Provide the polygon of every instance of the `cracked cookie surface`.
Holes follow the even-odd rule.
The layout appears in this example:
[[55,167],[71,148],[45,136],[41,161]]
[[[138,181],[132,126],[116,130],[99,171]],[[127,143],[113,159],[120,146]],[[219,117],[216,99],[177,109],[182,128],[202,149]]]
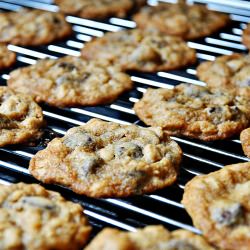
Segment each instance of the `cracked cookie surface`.
[[46,190],[45,188],[36,184],[29,184],[19,183],[8,186],[0,185],[0,250],[24,250],[22,249],[30,250],[69,250],[67,249],[76,250],[81,249],[87,241],[90,233],[91,228],[88,224],[87,220],[83,214],[83,210],[81,206],[72,202],[65,200],[59,193]]
[[229,19],[227,15],[209,10],[204,6],[196,4],[194,5],[188,5],[184,3],[174,4],[170,4],[165,3],[152,7],[143,7],[133,18],[139,28],[151,31],[157,30],[168,35],[174,35],[179,36],[186,40],[199,38],[209,35],[223,27],[228,23]]
[[146,71],[150,72],[155,71],[175,69],[183,67],[192,64],[196,62],[196,54],[194,49],[189,48],[185,42],[180,37],[173,37],[155,33],[152,34],[135,29],[133,30],[126,30],[105,34],[102,38],[97,38],[90,42],[86,43],[84,48],[82,50],[82,56],[87,59],[105,58],[119,64],[125,70],[129,70]]
[[28,96],[23,94],[19,94],[14,92],[8,88],[2,86],[0,89],[0,146],[4,146],[13,144],[24,143],[38,139],[42,134],[41,128],[43,127],[44,123],[42,109],[34,102],[32,98]]
[[132,83],[129,76],[121,71],[119,67],[113,66],[110,62],[104,61],[87,61],[77,57],[68,56],[58,59],[44,59],[39,61],[34,65],[18,69],[12,72],[8,81],[8,86],[18,92],[25,93],[33,96],[37,102],[45,102],[51,105],[58,106],[96,105],[111,102],[124,92],[132,88]]
[[207,83],[208,87],[213,90],[224,90],[230,92],[234,92],[239,95],[243,95],[250,99],[250,55],[238,54],[231,54],[233,55],[217,57],[214,61],[209,62],[205,62],[199,65],[197,69],[197,75],[199,79]]
[[161,126],[165,132],[170,135],[182,135],[207,141],[223,139],[227,138],[239,133],[249,125],[249,101],[247,98],[236,96],[222,92],[211,93],[208,88],[187,84],[181,84],[172,89],[148,89],[141,100],[136,103],[134,107],[135,112],[144,123],[151,126]]
[[10,67],[16,62],[16,54],[13,52],[9,50],[8,49],[6,45],[2,44],[0,44],[0,70],[3,69]]
[[15,44],[17,45],[32,46],[47,44],[59,39],[61,39],[71,34],[72,30],[70,25],[65,21],[65,17],[60,13],[56,13],[40,10],[33,10],[24,8],[17,12],[4,12],[0,13],[0,42]]
[[240,135],[240,138],[242,145],[243,150],[245,154],[249,159],[250,157],[250,128],[246,128],[248,129],[243,130]]
[[243,30],[242,41],[243,44],[249,49],[250,49],[250,23],[249,23],[246,28],[246,29]]
[[135,232],[126,232],[120,231],[116,229],[107,228],[101,231],[84,250],[103,250],[107,249],[118,250],[183,250],[216,250],[209,245],[203,237],[197,235],[185,230],[178,230],[170,232],[162,226],[147,226],[146,228],[140,229]]
[[246,162],[227,166],[220,170],[210,174],[202,176],[198,176],[193,179],[185,186],[185,190],[182,202],[187,210],[192,219],[195,226],[202,231],[208,241],[215,244],[222,249],[233,250],[237,249],[242,250],[248,250],[250,245],[250,204],[249,200],[250,194],[250,162]]
[[32,175],[39,180],[46,183],[57,183],[71,188],[74,192],[94,197],[122,197],[146,193],[171,185],[176,179],[182,154],[178,144],[171,140],[164,134],[160,128],[140,128],[134,125],[120,125],[115,123],[92,119],[86,125],[70,129],[64,137],[54,139],[48,144],[47,148],[39,152],[31,159],[29,169]]
[[55,3],[59,5],[61,11],[65,13],[79,16],[83,18],[98,19],[106,18],[112,16],[124,17],[132,10],[146,4],[146,0],[115,0],[117,1],[109,0],[77,0],[79,1],[71,0],[55,0]]

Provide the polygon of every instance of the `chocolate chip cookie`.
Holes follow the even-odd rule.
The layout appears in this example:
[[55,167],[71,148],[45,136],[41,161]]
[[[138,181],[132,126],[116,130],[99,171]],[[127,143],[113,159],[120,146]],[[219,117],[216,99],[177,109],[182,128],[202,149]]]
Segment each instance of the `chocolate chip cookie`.
[[248,24],[246,28],[245,30],[244,28],[242,39],[243,44],[249,49],[250,49],[250,24]]
[[134,125],[121,125],[110,122],[106,122],[96,119],[92,119],[86,125],[70,129],[63,138],[56,138],[49,143],[47,148],[37,153],[30,162],[29,170],[34,177],[45,183],[56,183],[61,184],[70,188],[77,193],[93,197],[122,197],[146,193],[171,185],[176,180],[178,169],[181,159],[182,153],[177,143],[169,139],[160,128],[141,128]]
[[76,250],[81,249],[85,244],[89,236],[91,228],[88,224],[87,220],[83,214],[83,210],[81,206],[72,202],[65,200],[59,193],[46,190],[46,189],[39,185],[19,183],[8,186],[0,185],[0,246],[1,250],[8,250],[12,249],[19,250],[52,250],[69,250],[67,249]]
[[169,250],[216,250],[208,244],[202,236],[196,235],[188,231],[182,230],[178,230],[171,232],[171,233],[162,226],[147,226],[146,228],[140,229],[135,232],[126,232],[120,231],[116,229],[106,228],[99,233],[85,249],[86,250],[104,250],[108,249],[117,250]]
[[216,245],[221,249],[234,250],[245,250],[249,249],[250,243],[250,162],[227,166],[220,170],[210,174],[196,177],[189,182],[186,186],[182,202],[193,220],[194,225],[202,231],[207,240]]
[[42,109],[34,102],[32,98],[26,95],[22,94],[18,94],[11,90],[6,87],[1,86],[0,89],[0,146],[4,146],[12,144],[24,143],[38,139],[42,134],[41,128],[44,124]]
[[199,5],[189,5],[185,3],[171,4],[163,3],[156,6],[148,6],[141,9],[133,18],[139,28],[148,30],[152,31],[157,30],[168,35],[174,35],[179,36],[186,40],[199,38],[209,35],[223,27],[228,23],[229,19],[227,15],[209,10],[205,6]]
[[77,0],[79,1],[71,0],[54,0],[59,6],[61,11],[68,14],[75,15],[79,16],[83,18],[98,19],[106,18],[112,16],[125,17],[127,13],[141,6],[146,4],[146,0],[115,0],[117,1],[109,0]]
[[18,45],[29,46],[33,46],[51,43],[56,40],[61,39],[71,34],[72,30],[70,25],[66,22],[63,14],[39,10],[33,10],[24,8],[17,12],[0,12],[0,42],[10,43]]
[[6,45],[2,44],[0,44],[0,70],[3,69],[10,67],[16,62],[16,54],[13,52],[9,50],[8,49]]
[[87,59],[105,58],[119,64],[125,70],[132,70],[154,72],[152,71],[168,70],[175,69],[192,64],[196,62],[196,54],[194,49],[189,48],[185,42],[181,38],[159,34],[157,32],[151,33],[135,29],[133,30],[125,30],[118,32],[105,34],[102,38],[97,38],[86,44],[82,50],[82,56]]
[[245,154],[249,159],[250,157],[250,128],[243,130],[240,135],[240,138],[242,145],[243,150]]
[[187,84],[181,84],[172,89],[148,89],[141,100],[135,104],[134,109],[139,118],[148,125],[153,126],[161,126],[168,135],[182,135],[207,141],[223,139],[230,137],[241,132],[244,128],[248,127],[250,117],[249,114],[249,99],[233,95],[229,93],[219,92],[212,93],[208,88]]
[[231,54],[233,55],[217,57],[215,61],[209,62],[205,62],[198,66],[197,71],[197,76],[203,81],[207,83],[209,88],[213,90],[219,89],[223,91],[234,92],[239,95],[244,95],[248,98],[250,98],[250,55],[238,54]]
[[76,57],[67,56],[59,59],[44,59],[39,61],[34,65],[18,69],[12,72],[8,81],[8,86],[13,89],[19,92],[28,94],[33,96],[37,102],[45,102],[51,105],[58,106],[94,105],[96,105],[111,102],[124,92],[132,88],[132,82],[129,76],[121,71],[120,67],[112,65],[112,63],[107,61],[89,61]]

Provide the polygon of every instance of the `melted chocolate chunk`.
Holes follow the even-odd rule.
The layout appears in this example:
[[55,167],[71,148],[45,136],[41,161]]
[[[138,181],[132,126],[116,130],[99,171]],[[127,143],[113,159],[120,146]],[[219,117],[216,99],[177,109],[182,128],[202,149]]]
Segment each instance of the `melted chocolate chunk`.
[[136,144],[127,142],[129,143],[121,143],[121,145],[117,145],[115,148],[115,154],[117,157],[121,157],[128,156],[134,159],[138,159],[143,157],[143,155],[142,148]]

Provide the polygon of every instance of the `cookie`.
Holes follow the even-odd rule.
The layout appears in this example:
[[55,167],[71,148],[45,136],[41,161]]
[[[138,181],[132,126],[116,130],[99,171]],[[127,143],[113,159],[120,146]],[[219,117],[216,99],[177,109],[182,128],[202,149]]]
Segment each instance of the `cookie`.
[[59,5],[61,11],[68,14],[75,15],[82,17],[82,18],[97,19],[108,18],[106,17],[113,16],[124,17],[132,10],[136,9],[141,6],[146,4],[146,0],[118,0],[114,1],[110,0],[77,0],[79,1],[71,0],[55,0],[55,3]]
[[61,39],[71,34],[72,30],[70,25],[66,22],[64,17],[61,13],[57,13],[49,12],[41,10],[33,10],[24,8],[17,12],[0,12],[0,42],[10,43],[16,45],[31,46],[47,44],[59,39]]
[[235,54],[237,53],[227,56],[217,57],[215,61],[205,62],[199,65],[197,69],[197,75],[199,79],[207,83],[208,87],[213,90],[221,89],[221,91],[234,92],[239,95],[243,95],[250,99],[250,55],[239,54]]
[[250,24],[248,24],[246,28],[246,29],[243,30],[242,41],[245,46],[249,49],[250,49]]
[[192,64],[196,62],[196,54],[194,49],[189,48],[185,42],[181,38],[162,35],[157,33],[150,33],[134,29],[135,30],[125,30],[113,33],[106,33],[103,37],[94,39],[90,42],[86,43],[82,51],[83,58],[90,60],[100,58],[105,58],[119,64],[125,70],[134,70],[147,72],[176,69],[182,67]]
[[82,126],[70,129],[63,138],[56,138],[49,143],[46,149],[38,152],[30,161],[29,169],[32,175],[39,180],[45,183],[54,183],[61,184],[68,187],[77,193],[93,197],[123,197],[151,192],[158,189],[171,185],[176,179],[179,165],[181,160],[182,153],[177,143],[171,140],[164,134],[160,128],[141,128],[134,125],[121,125],[110,122],[106,122],[96,119],[92,119],[86,124]]
[[213,93],[205,87],[198,86],[187,84],[181,84],[172,89],[148,89],[141,100],[135,104],[134,109],[139,118],[146,124],[152,126],[161,126],[168,135],[174,135],[178,136],[182,135],[207,141],[218,140],[227,138],[239,133],[242,130],[248,126],[250,117],[247,111],[249,112],[249,99],[232,95],[228,93],[220,92]]
[[187,210],[192,219],[195,226],[202,231],[207,240],[216,245],[221,249],[232,250],[248,250],[250,245],[250,171],[250,162],[227,166],[220,170],[208,175],[198,176],[193,179],[185,186],[185,190],[182,202]]
[[122,93],[132,88],[132,82],[129,76],[121,71],[120,68],[107,61],[89,61],[76,57],[67,56],[59,59],[44,59],[39,61],[34,65],[18,69],[12,72],[8,81],[8,86],[13,89],[19,92],[28,94],[33,96],[37,102],[45,102],[54,106],[58,106],[95,105],[112,102],[114,100]]
[[5,145],[24,143],[38,139],[42,134],[41,128],[43,127],[44,123],[42,109],[34,102],[32,98],[26,95],[22,94],[18,94],[6,87],[1,86],[0,89],[0,146],[7,146]]
[[100,232],[84,250],[104,250],[108,249],[117,250],[169,250],[215,250],[215,249],[207,243],[203,237],[194,234],[188,231],[184,230],[178,230],[171,232],[167,230],[162,226],[147,226],[146,228],[140,229],[135,232],[125,232],[110,228],[106,228]]
[[250,157],[250,128],[243,130],[240,135],[240,138],[242,145],[243,150],[245,154],[249,159]]
[[16,62],[16,54],[13,52],[9,50],[8,49],[6,45],[2,44],[0,44],[0,70],[3,69],[10,67]]
[[133,18],[139,28],[146,30],[153,31],[157,30],[168,35],[174,35],[179,36],[186,40],[199,38],[209,35],[223,27],[228,23],[229,19],[227,15],[209,10],[205,6],[199,5],[188,5],[184,3],[172,4],[163,3],[156,6],[148,6],[141,9]]
[[0,185],[0,246],[1,250],[8,250],[12,249],[19,250],[53,250],[69,250],[67,249],[76,250],[81,249],[85,244],[88,239],[91,229],[83,213],[83,210],[81,206],[72,202],[65,200],[59,193],[50,191],[37,184],[29,184],[20,183],[7,186]]

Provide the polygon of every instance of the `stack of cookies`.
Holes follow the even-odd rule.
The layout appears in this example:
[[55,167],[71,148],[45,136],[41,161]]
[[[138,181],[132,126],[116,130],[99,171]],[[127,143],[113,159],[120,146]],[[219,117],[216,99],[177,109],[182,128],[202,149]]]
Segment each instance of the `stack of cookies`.
[[[134,111],[140,120],[151,127],[145,128],[134,125],[125,125],[93,119],[82,126],[69,129],[63,137],[54,139],[31,159],[29,166],[30,173],[42,183],[63,185],[78,194],[96,198],[107,197],[125,197],[150,193],[173,184],[177,180],[182,158],[182,149],[168,136],[177,136],[206,141],[224,140],[240,134],[244,152],[250,159],[250,55],[235,54],[216,58],[213,62],[205,62],[197,67],[197,77],[206,83],[206,88],[185,83],[170,89],[148,89],[142,98],[134,105]],[[113,102],[125,92],[133,89],[133,84],[129,75],[129,71],[146,72],[153,72],[179,69],[196,63],[196,53],[186,41],[204,37],[213,33],[226,26],[230,22],[227,15],[212,11],[201,5],[189,5],[182,0],[175,4],[160,4],[156,6],[147,6],[145,0],[121,0],[117,1],[103,0],[55,0],[63,13],[93,19],[103,19],[111,16],[122,17],[130,15],[137,24],[137,29],[108,33],[87,43],[81,51],[81,57],[68,56],[57,59],[44,59],[31,66],[19,68],[11,72],[7,87],[0,87],[0,146],[35,143],[43,134],[46,126],[41,107],[36,103],[44,103],[56,107],[95,106]],[[123,232],[116,229],[107,228],[102,231],[89,243],[90,227],[80,205],[67,201],[58,194],[35,184],[30,185],[22,183],[0,187],[0,249],[7,250],[18,249],[39,250],[71,249],[102,250],[155,250],[211,250],[219,248],[227,250],[250,250],[250,163],[241,163],[231,165],[209,175],[196,177],[186,185],[182,202],[193,220],[194,225],[203,233],[204,237],[182,230],[170,232],[162,226],[149,226],[134,232]],[[61,40],[72,34],[72,27],[67,23],[64,14],[37,10],[23,9],[18,12],[0,13],[0,69],[9,68],[15,63],[16,55],[7,48],[8,43],[23,46],[38,46]],[[243,33],[243,43],[250,48],[250,25]]]

